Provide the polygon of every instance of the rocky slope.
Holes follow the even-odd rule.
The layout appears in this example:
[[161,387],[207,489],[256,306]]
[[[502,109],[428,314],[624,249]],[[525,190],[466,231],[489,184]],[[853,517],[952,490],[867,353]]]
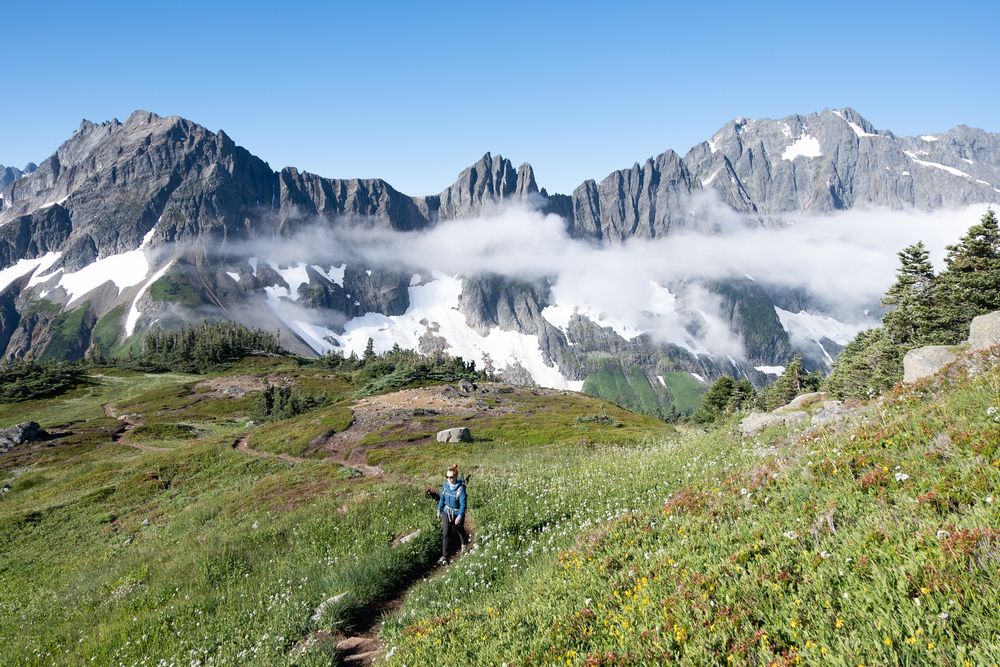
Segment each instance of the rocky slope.
[[776,224],[784,214],[872,205],[926,209],[1000,200],[1000,136],[961,126],[938,136],[900,137],[876,128],[850,108],[776,120],[734,120],[683,157],[672,151],[578,187],[569,195],[550,194],[538,186],[532,167],[487,153],[439,195],[407,196],[380,179],[330,179],[288,167],[277,171],[226,136],[182,118],[135,111],[125,122],[84,123],[56,152],[30,173],[0,168],[0,348],[7,354],[74,358],[96,343],[104,349],[124,349],[145,328],[207,317],[231,318],[281,331],[286,345],[303,353],[358,350],[371,336],[381,348],[396,344],[429,350],[440,349],[504,369],[507,375],[551,386],[580,388],[594,369],[637,367],[659,405],[671,405],[672,391],[663,374],[682,371],[707,380],[724,372],[744,374],[757,384],[798,350],[815,366],[827,365],[845,340],[818,327],[809,299],[748,280],[732,280],[706,287],[719,298],[721,318],[743,343],[743,358],[714,354],[697,344],[697,331],[707,323],[695,307],[687,309],[686,332],[674,340],[657,340],[569,304],[554,304],[547,281],[519,281],[488,274],[463,276],[417,275],[401,265],[369,266],[344,262],[333,247],[328,260],[316,264],[250,255],[248,242],[287,237],[316,224],[397,231],[429,230],[441,221],[471,217],[502,202],[520,202],[563,217],[568,235],[607,247],[635,238],[658,238],[688,228],[710,229],[717,202],[764,224]]

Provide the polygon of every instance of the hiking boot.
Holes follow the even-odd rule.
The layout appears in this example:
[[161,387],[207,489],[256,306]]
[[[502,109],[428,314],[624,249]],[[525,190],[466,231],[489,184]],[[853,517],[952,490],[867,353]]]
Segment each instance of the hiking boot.
[[448,563],[448,560],[443,556],[437,560],[436,565],[440,566],[444,565]]

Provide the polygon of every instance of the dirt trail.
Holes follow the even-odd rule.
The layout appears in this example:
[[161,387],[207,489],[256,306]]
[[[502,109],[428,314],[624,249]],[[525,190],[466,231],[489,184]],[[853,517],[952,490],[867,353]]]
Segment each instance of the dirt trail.
[[338,664],[349,665],[368,666],[373,665],[384,649],[379,635],[387,617],[404,605],[407,596],[414,585],[423,580],[441,573],[472,549],[476,528],[471,516],[467,515],[465,526],[467,541],[448,563],[440,564],[436,562],[415,572],[406,580],[382,599],[374,602],[357,622],[355,631],[351,635],[335,634],[325,630],[317,631],[296,646],[292,653],[302,652],[319,641],[335,643],[337,654]]
[[297,464],[305,463],[308,459],[298,457],[285,453],[274,453],[251,448],[248,443],[248,436],[244,435],[236,440],[232,446],[234,450],[246,455],[257,458],[276,458],[290,463]]
[[127,433],[137,427],[142,425],[143,421],[135,415],[118,415],[112,404],[108,403],[101,406],[105,416],[115,419],[122,423],[122,426],[112,434],[112,441],[134,448],[141,451],[150,452],[166,452],[171,450],[168,448],[163,448],[130,441],[126,438]]

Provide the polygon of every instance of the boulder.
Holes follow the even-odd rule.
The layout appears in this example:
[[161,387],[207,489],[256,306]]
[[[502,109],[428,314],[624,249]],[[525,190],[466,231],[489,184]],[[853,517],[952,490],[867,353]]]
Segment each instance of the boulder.
[[820,401],[825,400],[829,397],[826,392],[813,392],[800,395],[795,398],[785,406],[778,409],[801,409]]
[[793,412],[786,412],[779,415],[786,425],[794,425],[809,421],[810,417],[809,413],[804,411],[795,411]]
[[818,426],[838,421],[849,415],[850,411],[843,407],[842,401],[832,400],[827,400],[822,402],[821,408],[813,414],[811,421],[813,426]]
[[1000,344],[1000,311],[996,311],[988,314],[978,316],[973,319],[970,326],[970,332],[968,340],[969,350],[971,352],[981,351]]
[[782,416],[769,413],[752,413],[741,420],[739,428],[741,433],[745,436],[753,435],[761,431],[765,428],[773,424],[779,423],[783,421]]
[[467,442],[472,442],[472,436],[470,430],[464,426],[459,428],[452,428],[443,430],[437,433],[436,440],[442,443]]
[[0,453],[5,453],[10,450],[19,445],[37,440],[45,434],[38,423],[32,421],[19,424],[15,426],[3,429],[0,429]]
[[794,411],[790,412],[751,413],[740,422],[739,430],[745,436],[753,435],[774,424],[794,425],[806,422],[810,419],[810,415],[804,411]]
[[456,386],[459,391],[466,394],[473,393],[477,389],[476,385],[467,379],[462,379],[458,382]]
[[935,374],[948,364],[956,360],[957,356],[951,346],[925,346],[927,347],[916,348],[906,353],[903,360],[904,374],[904,383],[912,383]]

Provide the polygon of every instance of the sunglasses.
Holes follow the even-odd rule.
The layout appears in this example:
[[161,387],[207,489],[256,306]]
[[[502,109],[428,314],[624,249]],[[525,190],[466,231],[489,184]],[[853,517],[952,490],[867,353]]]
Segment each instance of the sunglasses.
[[445,476],[447,477],[445,478],[450,479],[454,479],[455,477],[455,475],[451,474],[449,474]]

